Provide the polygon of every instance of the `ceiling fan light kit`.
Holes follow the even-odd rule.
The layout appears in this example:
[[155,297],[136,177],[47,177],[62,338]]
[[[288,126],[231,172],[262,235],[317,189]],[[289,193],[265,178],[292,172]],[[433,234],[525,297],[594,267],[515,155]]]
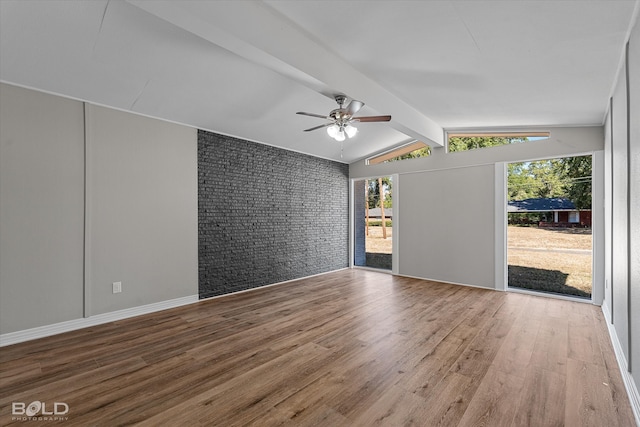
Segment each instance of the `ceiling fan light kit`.
[[344,130],[349,138],[353,138],[356,134],[358,131],[358,129],[350,124],[346,125],[348,126],[345,126]]
[[332,110],[327,116],[313,113],[299,112],[297,114],[319,118],[323,118],[330,121],[322,125],[316,126],[305,130],[305,132],[327,127],[327,134],[338,142],[342,142],[347,138],[352,138],[357,134],[358,130],[353,124],[357,122],[387,122],[391,120],[391,115],[379,116],[371,116],[355,117],[354,115],[364,106],[363,102],[352,99],[347,108],[343,107],[347,97],[343,95],[338,95],[334,97],[340,108]]
[[341,126],[334,124],[327,127],[327,132],[329,136],[340,142],[345,140],[346,137],[353,138],[356,134],[358,130],[354,125],[348,124],[345,126]]

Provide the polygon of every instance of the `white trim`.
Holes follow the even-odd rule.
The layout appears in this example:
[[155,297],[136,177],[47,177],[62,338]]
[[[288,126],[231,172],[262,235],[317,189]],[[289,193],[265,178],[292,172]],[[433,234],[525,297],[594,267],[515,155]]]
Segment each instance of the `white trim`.
[[354,268],[355,247],[354,249],[355,243],[355,180],[350,178],[349,183],[349,212],[348,217],[349,225],[348,230],[349,228],[349,262],[348,264],[350,268]]
[[223,297],[240,294],[310,278],[349,269],[348,267],[339,269],[257,287],[235,292],[218,295],[202,299],[197,295],[193,295],[125,309],[93,316],[86,318],[72,320],[4,334],[0,335],[0,347],[6,346],[75,330],[106,323],[155,312],[186,305]]
[[116,311],[97,315],[53,324],[0,335],[0,347],[6,346],[75,330],[106,323],[177,307],[194,303],[199,301],[198,294],[174,299]]
[[525,294],[533,296],[537,296],[574,302],[583,303],[594,304],[592,298],[587,298],[575,296],[559,294],[551,293],[552,292],[537,291],[524,288],[512,287],[507,287],[509,292]]
[[428,278],[409,275],[403,274],[399,274],[396,276],[422,280],[435,282],[459,286],[469,287],[493,291],[502,291],[502,290],[489,287],[486,287],[478,285],[468,284],[449,281],[445,281],[440,279],[434,279]]
[[393,275],[392,271],[387,269],[378,268],[365,266],[354,266],[353,269],[356,269],[369,271],[386,274]]
[[92,288],[91,283],[92,269],[92,244],[92,212],[91,208],[92,204],[92,188],[93,164],[92,160],[93,150],[93,117],[91,104],[83,102],[84,124],[84,222],[83,273],[83,318],[89,318],[92,313]]
[[611,311],[609,307],[609,303],[607,299],[605,299],[602,304],[601,307],[605,317],[605,320],[608,322],[606,323],[610,323],[612,322]]
[[[625,388],[627,392],[632,410],[635,418],[636,424],[640,427],[640,394],[636,386],[634,379],[628,369],[628,365],[623,351],[615,330],[615,326],[606,321],[607,327],[614,351],[618,364]],[[603,312],[606,319],[609,316],[608,307],[606,312],[603,304]]]
[[494,191],[495,195],[495,211],[494,215],[495,239],[494,282],[496,290],[506,291],[508,282],[507,251],[507,195],[506,191],[507,183],[507,163],[503,162],[495,163],[495,170],[494,179],[495,187]]
[[[386,148],[372,154],[367,157],[361,158],[355,161],[364,160],[366,167],[370,165],[369,161],[376,158],[400,149],[411,144],[418,142],[422,142],[414,138],[410,138],[390,148]],[[428,144],[425,143],[426,146],[429,147]]]
[[592,216],[591,220],[592,238],[592,300],[595,305],[602,305],[605,297],[605,250],[604,227],[604,150],[594,151],[592,158]]
[[399,253],[399,243],[400,213],[400,199],[399,195],[400,183],[399,174],[390,175],[393,186],[392,205],[393,209],[392,232],[392,274],[397,275],[399,272],[399,262],[400,258]]

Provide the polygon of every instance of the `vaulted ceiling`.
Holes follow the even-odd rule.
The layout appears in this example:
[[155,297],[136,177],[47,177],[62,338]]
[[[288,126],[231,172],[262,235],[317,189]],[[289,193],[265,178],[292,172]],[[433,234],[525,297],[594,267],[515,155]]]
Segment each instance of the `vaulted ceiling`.
[[[443,129],[488,127],[601,125],[629,30],[640,9],[640,0],[426,1],[146,1],[142,0],[58,1],[1,0],[0,5],[0,80],[7,82],[347,163],[415,139],[437,146],[443,144]],[[338,93],[366,103],[359,115],[392,114],[391,123],[359,123],[359,134],[341,144],[331,139],[324,131],[302,132],[307,128],[324,123],[322,119],[295,115],[298,110],[326,115],[337,106],[333,98]]]

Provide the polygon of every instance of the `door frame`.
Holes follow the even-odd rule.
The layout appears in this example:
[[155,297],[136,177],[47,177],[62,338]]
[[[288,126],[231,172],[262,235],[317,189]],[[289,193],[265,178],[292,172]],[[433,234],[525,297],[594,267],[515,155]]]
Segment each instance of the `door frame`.
[[[590,152],[578,153],[570,155],[555,156],[495,163],[495,282],[497,290],[514,292],[529,293],[555,298],[591,303],[599,306],[603,304],[605,286],[604,269],[605,265],[604,260],[605,253],[604,240],[604,151],[600,150]],[[513,163],[571,157],[588,156],[592,156],[592,286],[591,299],[580,298],[569,296],[551,294],[508,288],[507,228],[508,223],[507,206],[507,164]]]

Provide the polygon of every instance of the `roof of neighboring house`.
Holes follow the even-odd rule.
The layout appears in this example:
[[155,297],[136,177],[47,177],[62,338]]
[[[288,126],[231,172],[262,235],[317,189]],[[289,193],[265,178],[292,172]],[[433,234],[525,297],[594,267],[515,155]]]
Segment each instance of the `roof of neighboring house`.
[[569,199],[563,198],[533,198],[519,201],[509,201],[507,209],[508,212],[544,212],[560,210],[576,210],[575,205]]
[[[380,208],[370,208],[369,211],[369,217],[380,217],[381,215]],[[392,218],[392,208],[385,208],[384,210],[385,218]]]

